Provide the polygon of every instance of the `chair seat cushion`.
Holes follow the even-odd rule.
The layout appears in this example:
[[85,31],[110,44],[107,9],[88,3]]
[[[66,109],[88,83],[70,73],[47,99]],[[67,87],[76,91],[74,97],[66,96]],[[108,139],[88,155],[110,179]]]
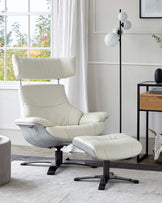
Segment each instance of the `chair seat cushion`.
[[93,122],[104,122],[108,117],[108,113],[106,112],[91,112],[87,113],[83,114],[83,115],[80,120],[80,123],[78,124],[85,124]]
[[72,141],[74,137],[80,136],[84,136],[86,135],[91,136],[95,136],[99,135],[103,132],[104,128],[104,122],[93,122],[93,123],[82,125],[64,126],[60,126],[46,127],[46,130],[53,136],[58,139],[68,141]]
[[132,157],[136,156],[141,152],[142,148],[142,146],[140,142],[130,136],[127,135],[123,133],[115,133],[117,134],[113,134],[98,136],[87,136],[77,137],[73,139],[73,144],[77,147],[81,149],[90,155],[98,159],[105,160],[118,160]]

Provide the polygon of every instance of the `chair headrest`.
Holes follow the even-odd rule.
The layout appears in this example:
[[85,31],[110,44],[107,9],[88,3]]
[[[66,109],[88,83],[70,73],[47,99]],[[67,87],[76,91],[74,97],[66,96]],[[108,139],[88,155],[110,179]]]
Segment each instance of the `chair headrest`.
[[30,58],[22,57],[15,55],[13,55],[12,58],[13,65],[16,78],[17,79],[39,80],[48,80],[65,78],[73,76],[75,73],[75,57],[52,58]]

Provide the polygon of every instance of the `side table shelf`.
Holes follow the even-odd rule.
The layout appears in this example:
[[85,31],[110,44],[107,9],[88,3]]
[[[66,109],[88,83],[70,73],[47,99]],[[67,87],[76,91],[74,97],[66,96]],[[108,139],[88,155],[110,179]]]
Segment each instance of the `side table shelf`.
[[[137,84],[137,140],[140,140],[140,113],[141,111],[145,111],[146,113],[146,150],[144,155],[142,156],[137,156],[137,162],[140,162],[148,156],[148,152],[149,142],[148,143],[149,137],[148,133],[149,125],[149,111],[159,112],[162,111],[162,95],[160,94],[150,94],[149,91],[149,87],[162,87],[162,83],[158,83],[151,81],[148,81],[144,82]],[[142,93],[140,93],[141,89],[140,88],[142,87],[146,87],[146,92]]]

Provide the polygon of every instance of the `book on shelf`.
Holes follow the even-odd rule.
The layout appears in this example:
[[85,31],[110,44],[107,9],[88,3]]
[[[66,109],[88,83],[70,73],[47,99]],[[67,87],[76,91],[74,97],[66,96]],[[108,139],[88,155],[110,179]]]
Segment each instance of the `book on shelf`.
[[157,88],[152,88],[152,90],[150,90],[150,94],[162,94],[162,87],[155,87]]

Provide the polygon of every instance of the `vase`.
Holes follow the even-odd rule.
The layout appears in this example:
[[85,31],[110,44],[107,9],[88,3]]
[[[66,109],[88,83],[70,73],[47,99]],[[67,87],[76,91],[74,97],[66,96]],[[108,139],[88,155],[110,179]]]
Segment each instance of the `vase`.
[[158,70],[157,68],[154,74],[154,78],[156,82],[157,83],[161,83],[162,81],[162,69],[158,68]]

